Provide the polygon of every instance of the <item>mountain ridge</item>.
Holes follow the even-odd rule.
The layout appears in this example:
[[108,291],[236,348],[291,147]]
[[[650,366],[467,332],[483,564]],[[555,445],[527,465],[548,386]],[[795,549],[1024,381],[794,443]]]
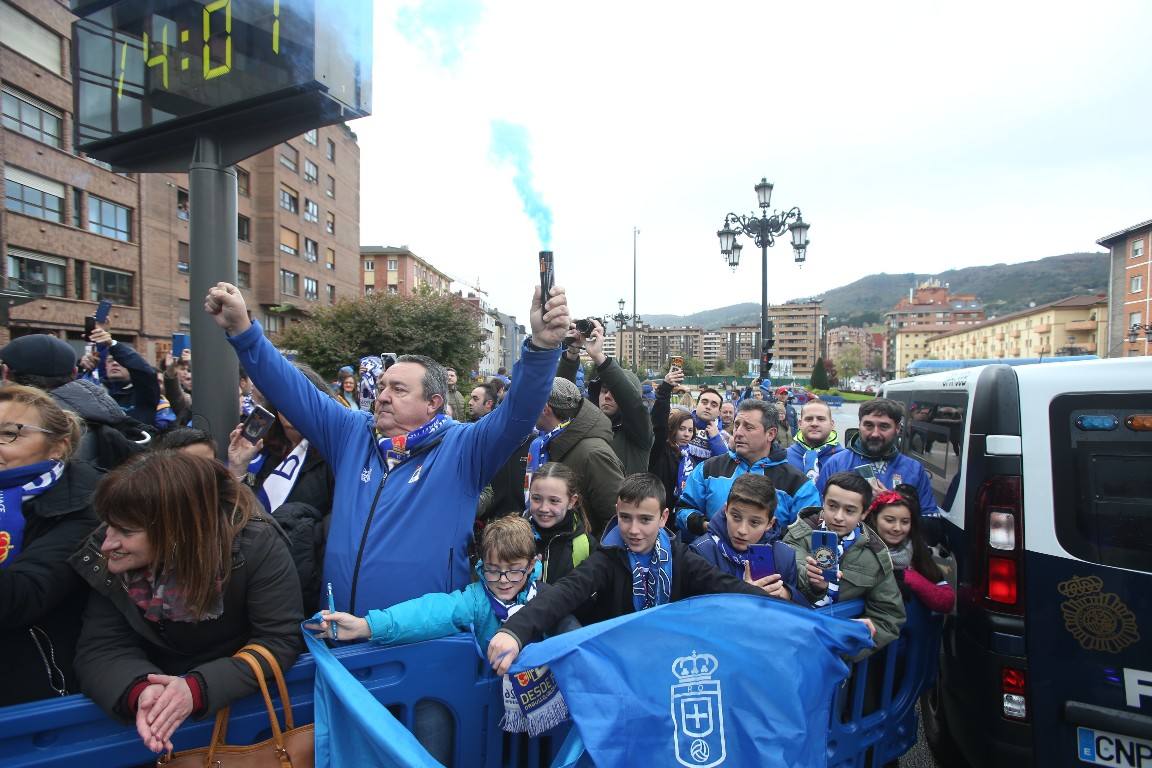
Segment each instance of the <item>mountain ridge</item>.
[[[948,270],[934,274],[914,273],[891,274],[879,273],[866,276],[846,285],[831,289],[814,297],[822,299],[827,310],[829,327],[844,325],[863,326],[881,322],[884,314],[918,284],[930,279],[938,280],[956,294],[973,294],[982,302],[989,317],[1002,315],[1075,295],[1107,292],[1109,254],[1105,253],[1069,253],[1013,264],[1002,263]],[[641,315],[644,322],[652,326],[695,326],[707,330],[735,324],[757,324],[760,318],[760,303],[746,302],[684,315],[664,314]]]

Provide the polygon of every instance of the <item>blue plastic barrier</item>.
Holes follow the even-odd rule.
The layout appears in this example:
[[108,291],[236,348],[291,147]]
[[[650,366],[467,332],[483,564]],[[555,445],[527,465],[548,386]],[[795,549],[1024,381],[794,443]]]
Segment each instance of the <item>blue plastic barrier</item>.
[[[456,718],[455,766],[547,768],[568,732],[564,726],[536,739],[503,733],[498,724],[503,711],[500,684],[479,657],[472,637],[460,636],[387,649],[363,644],[336,649],[335,656],[403,723],[411,729],[415,703],[430,698],[446,704]],[[880,653],[855,664],[851,677],[838,693],[828,737],[829,766],[880,766],[904,753],[917,739],[915,700],[934,680],[941,621],[915,602],[908,605],[908,621],[900,638]],[[0,709],[0,754],[5,767],[90,765],[102,768],[149,765],[156,759],[142,744],[134,728],[115,723],[85,697],[76,695]],[[234,702],[228,735],[230,744],[252,743],[271,737],[266,712],[259,696]],[[306,653],[286,675],[297,725],[312,721],[314,663]],[[211,737],[212,719],[186,724],[172,738],[177,750],[206,745]],[[863,611],[863,601],[852,601],[822,610],[848,619]],[[875,691],[866,685],[870,671],[879,669],[883,684]]]

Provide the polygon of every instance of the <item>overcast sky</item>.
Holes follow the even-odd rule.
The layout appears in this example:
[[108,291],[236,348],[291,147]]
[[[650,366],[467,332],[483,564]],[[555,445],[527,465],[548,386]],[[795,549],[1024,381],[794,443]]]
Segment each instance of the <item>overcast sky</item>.
[[1144,2],[797,2],[554,2],[547,0],[376,2],[373,116],[351,123],[360,140],[362,167],[361,243],[406,246],[450,275],[485,289],[492,305],[526,322],[543,217],[550,214],[558,283],[567,286],[575,315],[612,313],[619,297],[632,301],[633,226],[638,227],[639,313],[686,313],[760,298],[760,252],[749,240],[735,274],[723,263],[715,234],[727,212],[750,213],[757,203],[753,186],[763,175],[775,184],[773,208],[800,207],[811,226],[807,264],[795,266],[787,235],[769,251],[770,302],[816,294],[874,272],[933,272],[972,265],[1025,261],[1068,252],[1098,250],[1095,239],[1152,217],[1152,47],[1152,3]]

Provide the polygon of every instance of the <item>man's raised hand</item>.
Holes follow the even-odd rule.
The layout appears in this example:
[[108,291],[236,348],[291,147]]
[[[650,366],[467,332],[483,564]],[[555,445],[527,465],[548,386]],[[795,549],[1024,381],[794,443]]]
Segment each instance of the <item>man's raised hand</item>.
[[235,285],[221,281],[211,288],[205,298],[204,305],[204,310],[214,317],[217,324],[230,335],[236,335],[244,332],[251,326],[245,301],[239,290]]
[[554,286],[551,291],[551,295],[541,307],[540,287],[536,285],[530,315],[533,345],[543,348],[554,348],[559,346],[568,332],[571,320],[565,291],[562,287]]

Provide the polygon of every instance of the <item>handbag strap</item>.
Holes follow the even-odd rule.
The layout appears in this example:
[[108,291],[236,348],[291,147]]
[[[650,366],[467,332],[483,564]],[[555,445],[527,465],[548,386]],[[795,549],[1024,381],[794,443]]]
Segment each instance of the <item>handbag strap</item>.
[[[276,715],[272,699],[267,686],[261,666],[255,657],[247,653],[239,653],[235,656],[248,664],[258,681],[268,714],[272,732],[272,739],[275,749],[275,753],[280,763],[282,768],[292,768],[291,759],[285,747],[279,721]],[[212,767],[216,745],[215,741],[209,751],[207,765]]]
[[291,730],[295,727],[291,703],[287,690],[286,682],[279,664],[274,655],[266,647],[256,644],[249,644],[242,647],[238,653],[255,653],[264,659],[274,676],[279,694],[284,715],[286,730]]

